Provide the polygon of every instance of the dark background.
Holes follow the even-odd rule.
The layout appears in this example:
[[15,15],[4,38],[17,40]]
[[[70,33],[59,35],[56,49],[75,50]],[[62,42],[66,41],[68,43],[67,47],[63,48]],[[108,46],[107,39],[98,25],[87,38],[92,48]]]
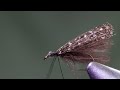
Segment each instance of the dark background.
[[[50,58],[46,61],[43,60],[44,56],[48,53],[49,50],[54,51],[56,50],[63,45],[68,41],[83,33],[96,26],[104,23],[108,22],[112,24],[115,30],[116,35],[113,37],[114,43],[114,44],[111,50],[110,57],[111,55],[111,61],[106,65],[113,67],[117,69],[120,69],[120,56],[119,52],[120,48],[120,39],[119,41],[120,35],[119,36],[120,30],[120,12],[118,11],[0,11],[0,79],[4,78],[11,79],[11,78],[16,79],[41,79],[45,78],[46,75],[50,66],[50,64],[53,58]],[[76,77],[67,65],[63,62],[61,62],[61,64],[63,72],[65,78],[76,78]],[[61,75],[59,67],[58,62],[55,62],[54,68],[52,74],[51,73],[51,78],[58,78],[58,79],[62,78]],[[77,76],[82,79],[89,78],[86,72],[85,71],[81,71]],[[85,66],[82,64],[80,64],[80,68],[82,68]]]

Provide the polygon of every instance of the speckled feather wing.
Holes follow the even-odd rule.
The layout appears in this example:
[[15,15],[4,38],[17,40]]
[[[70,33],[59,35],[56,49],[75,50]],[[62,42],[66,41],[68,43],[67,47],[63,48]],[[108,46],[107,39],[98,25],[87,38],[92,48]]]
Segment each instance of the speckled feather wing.
[[57,51],[61,56],[62,57],[69,60],[80,62],[84,62],[93,61],[91,60],[103,63],[109,60],[110,59],[108,55],[107,54],[108,51],[112,44],[111,39],[111,38],[113,35],[113,28],[111,24],[107,23],[106,23],[102,25],[100,25],[94,28],[87,32],[86,32],[72,40],[67,43],[57,50]]

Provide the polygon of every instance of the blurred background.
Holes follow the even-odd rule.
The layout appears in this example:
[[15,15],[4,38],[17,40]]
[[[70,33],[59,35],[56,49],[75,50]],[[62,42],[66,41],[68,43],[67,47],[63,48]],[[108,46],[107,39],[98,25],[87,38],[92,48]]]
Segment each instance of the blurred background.
[[[44,79],[46,76],[53,58],[49,58],[49,59],[45,61],[43,60],[44,56],[49,52],[47,51],[54,51],[56,50],[70,40],[83,33],[95,27],[104,23],[108,22],[112,24],[115,30],[116,35],[113,37],[114,43],[111,50],[110,57],[111,55],[111,60],[107,65],[120,70],[120,53],[119,55],[120,47],[120,16],[120,12],[118,11],[0,11],[0,79]],[[67,65],[62,60],[61,62],[61,66],[63,71],[64,77],[64,78],[68,79],[72,79],[76,78],[76,77]],[[54,65],[53,71],[50,78],[55,79],[62,79],[62,78],[58,62],[57,60]],[[80,71],[78,77],[82,79],[90,79],[85,71]],[[80,68],[84,68],[84,64],[79,64]]]

